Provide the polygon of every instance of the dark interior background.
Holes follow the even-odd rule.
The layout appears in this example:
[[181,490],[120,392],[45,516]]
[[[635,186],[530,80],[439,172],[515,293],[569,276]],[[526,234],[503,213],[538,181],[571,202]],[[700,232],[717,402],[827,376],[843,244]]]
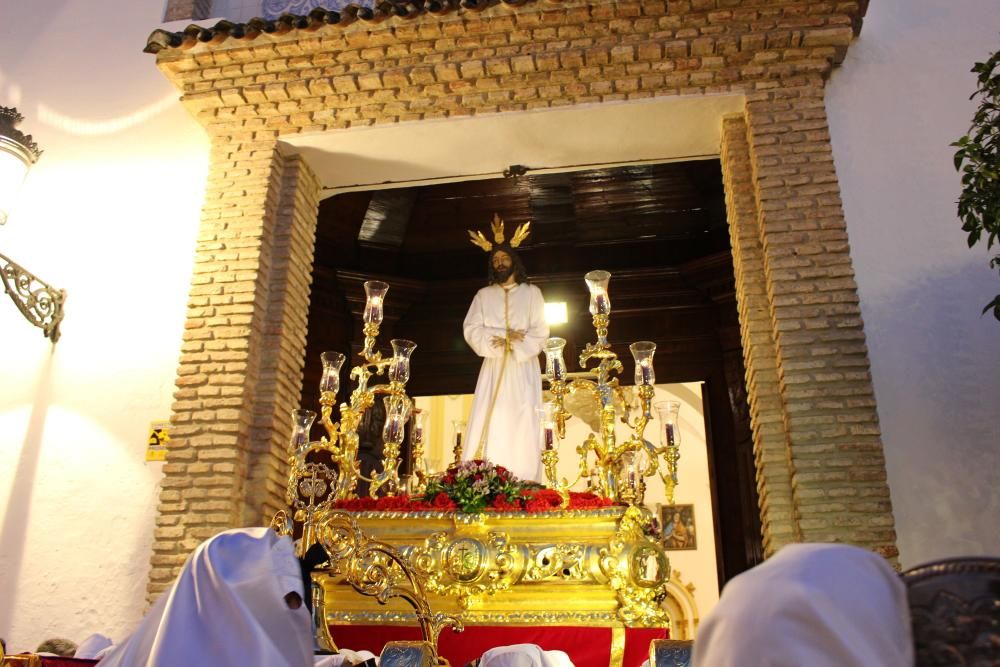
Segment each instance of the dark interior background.
[[[468,241],[467,229],[480,230],[490,239],[489,223],[497,212],[505,219],[508,238],[518,224],[530,221],[532,234],[519,251],[532,281],[542,289],[547,301],[567,301],[569,322],[552,328],[552,334],[567,338],[566,359],[573,371],[580,349],[594,338],[583,274],[595,268],[610,270],[612,310],[609,338],[625,366],[622,383],[632,383],[631,341],[656,341],[655,370],[658,383],[703,381],[720,584],[763,559],[751,437],[720,162],[706,161],[652,164],[340,194],[324,199],[319,212],[302,406],[318,408],[319,355],[327,349],[356,354],[362,343],[360,316],[364,303],[363,281],[377,278],[390,283],[379,341],[386,355],[391,337],[417,341],[408,391],[411,396],[473,393],[481,361],[464,342],[461,325],[474,293],[487,282],[486,254]],[[365,472],[380,460],[380,409],[370,413],[362,443]],[[345,364],[341,401],[350,391],[347,370],[354,357]]]

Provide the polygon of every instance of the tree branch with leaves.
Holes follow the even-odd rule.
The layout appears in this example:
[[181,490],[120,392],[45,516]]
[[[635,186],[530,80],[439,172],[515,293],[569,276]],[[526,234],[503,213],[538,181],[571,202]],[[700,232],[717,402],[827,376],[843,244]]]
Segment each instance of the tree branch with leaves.
[[[987,250],[992,249],[1000,234],[1000,52],[995,52],[984,62],[976,62],[971,71],[978,76],[978,88],[969,99],[979,98],[979,104],[968,133],[951,145],[958,148],[954,156],[955,168],[962,173],[962,191],[957,203],[959,217],[970,248],[986,237]],[[981,312],[992,310],[995,318],[1000,321],[1000,293]],[[990,268],[1000,269],[1000,253],[990,259]]]

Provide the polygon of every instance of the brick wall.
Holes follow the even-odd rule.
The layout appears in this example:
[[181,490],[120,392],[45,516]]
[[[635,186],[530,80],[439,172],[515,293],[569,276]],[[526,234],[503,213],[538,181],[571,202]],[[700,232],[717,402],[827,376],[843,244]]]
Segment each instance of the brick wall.
[[898,556],[865,340],[827,123],[820,79],[749,95],[747,103],[747,138],[755,190],[758,226],[770,317],[775,346],[798,525],[803,541],[846,541],[871,546],[892,559]]
[[[843,540],[872,548],[895,560],[895,539],[864,337],[825,118],[822,87],[829,70],[842,59],[864,13],[858,2],[783,0],[565,0],[433,15],[326,26],[314,21],[260,35],[249,26],[244,37],[232,37],[228,27],[174,35],[179,46],[159,49],[157,64],[183,93],[182,100],[213,136],[215,143],[174,413],[175,445],[168,455],[150,591],[160,590],[195,541],[218,529],[258,519],[279,504],[288,411],[298,395],[318,184],[305,165],[280,156],[275,142],[289,134],[589,103],[611,104],[654,96],[738,93],[746,96],[746,114],[723,120],[723,162],[767,552],[793,540]],[[162,46],[165,35],[153,35],[151,44]]]
[[663,95],[714,93],[774,88],[787,78],[826,72],[845,55],[859,17],[859,2],[700,0],[671,1],[605,0],[593,3],[567,0],[560,2],[531,2],[515,10],[499,6],[478,13],[465,10],[442,16],[424,15],[411,20],[397,19],[290,31],[280,36],[259,33],[254,39],[227,37],[227,30],[180,34],[183,46],[160,51],[157,62],[183,92],[184,99],[206,126],[216,126],[216,132],[264,129],[287,133],[541,108],[573,104],[621,101]]
[[764,534],[764,553],[769,556],[786,543],[801,541],[792,483],[793,470],[789,452],[775,343],[764,270],[754,177],[747,138],[746,117],[741,115],[724,118],[721,152],[726,200],[736,284],[736,291],[754,443],[758,494]]
[[274,139],[216,143],[212,151],[210,176],[197,248],[171,422],[172,428],[155,532],[149,590],[151,598],[169,586],[190,550],[202,540],[222,530],[241,525],[258,525],[282,504],[285,479],[284,448],[291,430],[289,411],[297,406],[301,383],[319,187],[309,167],[299,157],[282,157]]

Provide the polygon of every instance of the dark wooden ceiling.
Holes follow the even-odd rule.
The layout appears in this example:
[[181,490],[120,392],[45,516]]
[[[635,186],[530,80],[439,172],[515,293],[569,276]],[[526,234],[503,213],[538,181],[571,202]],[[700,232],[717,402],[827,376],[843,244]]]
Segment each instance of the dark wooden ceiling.
[[532,222],[532,235],[523,248],[522,255],[531,275],[585,271],[595,268],[614,270],[679,264],[729,249],[720,166],[717,160],[691,162],[641,165],[602,169],[461,182],[439,185],[337,195],[321,204],[318,232],[318,262],[334,267],[361,270],[378,267],[398,276],[422,280],[480,278],[484,275],[483,253],[469,243],[465,229],[487,230],[495,212],[506,220],[508,232],[523,222]]

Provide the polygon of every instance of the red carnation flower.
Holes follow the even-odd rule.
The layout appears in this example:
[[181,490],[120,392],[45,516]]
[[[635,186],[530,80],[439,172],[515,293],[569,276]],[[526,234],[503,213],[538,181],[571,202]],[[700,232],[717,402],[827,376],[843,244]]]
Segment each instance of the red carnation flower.
[[610,506],[614,503],[609,499],[598,496],[591,492],[570,492],[570,501],[567,509],[595,509]]
[[488,508],[500,511],[519,511],[521,508],[519,504],[509,502],[506,496],[500,493],[492,502]]
[[375,507],[380,510],[405,510],[409,508],[410,501],[409,496],[405,495],[399,496],[388,496],[380,498],[375,502]]
[[442,492],[437,494],[433,500],[432,504],[435,509],[444,510],[453,510],[457,508],[457,506],[446,493]]
[[548,489],[541,489],[535,491],[531,499],[526,502],[525,507],[526,511],[531,512],[539,512],[550,511],[561,507],[562,499],[558,492]]
[[362,497],[364,498],[359,498],[340,500],[334,503],[334,508],[350,511],[365,511],[374,509],[376,505],[376,501],[369,497]]

